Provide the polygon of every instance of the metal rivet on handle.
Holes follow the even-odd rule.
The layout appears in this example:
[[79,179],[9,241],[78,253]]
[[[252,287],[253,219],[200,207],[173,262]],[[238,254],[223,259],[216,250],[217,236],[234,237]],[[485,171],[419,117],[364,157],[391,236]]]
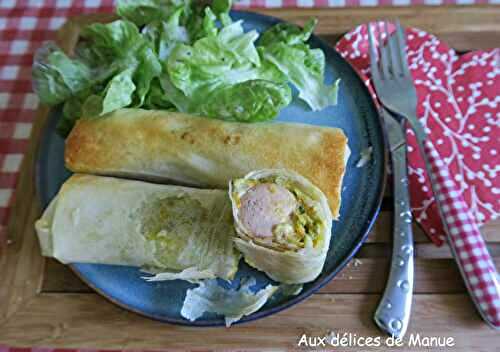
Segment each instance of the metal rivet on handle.
[[409,282],[406,280],[399,280],[397,284],[399,288],[400,287],[404,292],[407,292],[409,289]]
[[401,320],[397,319],[392,319],[389,324],[392,329],[397,331],[401,330],[402,326],[402,324]]
[[404,254],[409,255],[411,255],[413,251],[413,246],[409,245],[403,245],[401,248],[401,250]]

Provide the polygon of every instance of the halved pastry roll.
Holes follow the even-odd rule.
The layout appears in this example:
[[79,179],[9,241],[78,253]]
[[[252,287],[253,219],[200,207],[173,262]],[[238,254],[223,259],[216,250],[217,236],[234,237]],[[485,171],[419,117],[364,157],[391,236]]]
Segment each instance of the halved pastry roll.
[[35,225],[43,255],[53,257],[64,263],[78,262],[135,266],[144,268],[157,274],[148,280],[166,280],[175,279],[196,280],[217,277],[230,280],[236,272],[240,254],[234,249],[233,240],[235,235],[230,203],[225,190],[205,190],[89,175],[73,175],[64,185]]
[[240,179],[231,180],[229,189],[235,226],[238,236],[235,240],[236,247],[240,250],[248,264],[264,272],[274,280],[285,283],[305,283],[313,280],[321,273],[330,244],[332,221],[332,215],[325,195],[307,179],[293,172],[282,169],[269,169],[252,172]]

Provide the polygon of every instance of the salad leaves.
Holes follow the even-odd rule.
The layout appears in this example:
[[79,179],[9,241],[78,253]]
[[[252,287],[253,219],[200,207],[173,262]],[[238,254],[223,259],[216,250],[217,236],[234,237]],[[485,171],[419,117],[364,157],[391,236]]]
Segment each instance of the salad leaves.
[[155,21],[166,21],[172,13],[176,12],[179,9],[183,9],[188,15],[187,11],[189,11],[190,1],[178,0],[122,0],[117,1],[116,12],[119,16],[132,22],[139,26],[145,25]]
[[293,25],[285,23],[281,23],[264,32],[259,42],[263,49],[263,57],[274,64],[289,80],[299,91],[299,98],[305,101],[312,110],[322,110],[328,106],[337,104],[337,96],[339,83],[339,79],[331,85],[324,84],[325,55],[321,49],[311,49],[305,42],[310,38],[317,21],[313,19],[307,22],[302,30]]
[[69,59],[64,52],[58,48],[52,43],[49,43],[36,52],[33,72],[34,88],[42,102],[48,105],[55,105],[61,103],[82,91],[90,86],[92,82],[92,76],[90,68],[86,66],[82,61]]
[[132,95],[136,89],[136,87],[132,80],[133,69],[129,68],[121,72],[117,75],[112,78],[106,88],[104,98],[102,102],[102,109],[101,113],[104,114],[126,106],[130,105],[132,101]]
[[214,0],[210,3],[190,0],[117,0],[116,12],[120,19],[105,24],[93,23],[84,28],[73,55],[69,56],[53,43],[47,43],[36,53],[33,68],[34,88],[42,103],[52,106],[63,104],[63,118],[57,128],[63,136],[67,135],[78,118],[104,115],[115,110],[126,107],[179,111],[232,121],[253,122],[274,119],[292,100],[292,86],[298,91],[298,98],[306,102],[312,110],[320,110],[336,103],[338,83],[328,84],[324,83],[325,57],[321,49],[313,49],[307,44],[316,24],[316,20],[311,20],[302,28],[290,24],[280,23],[259,34],[256,30],[244,31],[243,21],[233,21],[230,16],[231,0]]
[[286,106],[291,102],[292,98],[291,90],[289,86],[285,84],[280,84],[269,81],[256,79],[258,80],[250,80],[216,89],[211,92],[206,94],[207,99],[198,99],[202,103],[187,111],[196,114],[207,116],[216,116],[221,119],[234,121],[247,122],[263,121],[267,120],[269,116],[277,116],[280,110]]
[[183,9],[178,9],[165,21],[155,21],[148,24],[143,28],[142,33],[146,38],[148,40],[153,44],[156,54],[160,60],[165,60],[169,55],[174,46],[178,43],[189,43],[189,35],[186,27],[182,26],[180,22],[180,18],[182,14]]
[[254,293],[251,288],[257,285],[255,278],[246,278],[240,282],[240,287],[233,289],[227,289],[218,285],[217,280],[208,280],[199,282],[198,287],[187,290],[186,295],[181,311],[181,315],[186,319],[193,321],[203,316],[206,312],[224,315],[226,327],[230,326],[235,322],[239,321],[243,317],[251,314],[260,309],[279,288],[279,286],[268,285]]

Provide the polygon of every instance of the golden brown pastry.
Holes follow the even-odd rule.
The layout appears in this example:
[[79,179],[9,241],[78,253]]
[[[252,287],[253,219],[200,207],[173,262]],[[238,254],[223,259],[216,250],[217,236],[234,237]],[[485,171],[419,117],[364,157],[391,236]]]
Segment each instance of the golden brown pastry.
[[252,170],[271,168],[285,168],[303,175],[324,192],[327,197],[334,219],[339,215],[341,186],[349,151],[346,137],[341,129],[293,123],[259,123],[249,124],[230,122],[170,112],[134,109],[122,109],[105,116],[79,120],[66,141],[65,160],[67,167],[74,172],[130,177],[139,179],[168,180],[190,185],[225,188],[231,179],[242,177]]

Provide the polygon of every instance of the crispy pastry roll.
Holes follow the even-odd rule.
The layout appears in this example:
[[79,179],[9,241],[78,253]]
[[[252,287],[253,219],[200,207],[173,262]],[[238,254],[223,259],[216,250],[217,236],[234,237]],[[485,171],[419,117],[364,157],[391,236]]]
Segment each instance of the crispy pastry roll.
[[341,185],[349,152],[346,135],[340,129],[292,123],[259,123],[249,124],[224,121],[170,112],[134,109],[122,109],[105,116],[79,120],[66,141],[65,158],[66,166],[74,172],[178,182],[189,185],[217,188],[225,188],[231,179],[242,177],[250,171],[268,168],[285,168],[303,175],[324,192],[328,200],[334,219],[339,215]]

